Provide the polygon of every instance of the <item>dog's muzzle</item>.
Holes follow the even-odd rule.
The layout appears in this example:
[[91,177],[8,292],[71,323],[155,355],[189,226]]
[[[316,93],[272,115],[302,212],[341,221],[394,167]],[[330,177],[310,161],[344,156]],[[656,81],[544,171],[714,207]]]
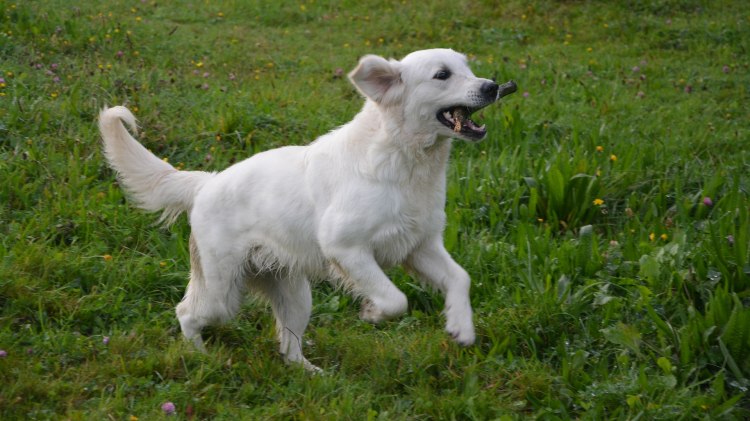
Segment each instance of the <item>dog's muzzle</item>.
[[493,81],[494,82],[486,82],[481,86],[480,91],[481,95],[488,101],[492,101],[493,102],[499,98],[498,96],[499,90],[499,85]]

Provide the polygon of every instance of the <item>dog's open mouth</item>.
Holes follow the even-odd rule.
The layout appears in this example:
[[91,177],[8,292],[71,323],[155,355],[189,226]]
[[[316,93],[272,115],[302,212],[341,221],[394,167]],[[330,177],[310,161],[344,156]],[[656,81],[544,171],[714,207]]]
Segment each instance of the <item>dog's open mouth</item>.
[[481,139],[486,135],[487,131],[485,125],[479,125],[469,118],[478,109],[474,109],[463,106],[456,106],[440,110],[437,115],[437,119],[443,124],[448,127],[456,133],[471,139]]
[[517,89],[517,85],[512,80],[505,83],[497,86],[497,91],[496,98],[481,106],[475,108],[459,105],[442,109],[437,114],[437,118],[441,123],[449,128],[455,133],[472,140],[480,140],[488,133],[484,124],[480,126],[469,117],[477,111],[507,95],[514,93]]

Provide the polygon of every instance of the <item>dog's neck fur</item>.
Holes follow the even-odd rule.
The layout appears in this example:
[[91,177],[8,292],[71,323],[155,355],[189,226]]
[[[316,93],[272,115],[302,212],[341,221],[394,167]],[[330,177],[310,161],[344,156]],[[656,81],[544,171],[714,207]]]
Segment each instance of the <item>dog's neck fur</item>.
[[[363,171],[376,178],[408,183],[416,181],[424,182],[430,180],[444,182],[446,170],[451,148],[451,138],[442,137],[426,131],[421,132],[414,130],[406,124],[406,120],[397,108],[384,109],[368,99],[363,108],[348,126],[356,129],[357,133],[350,133],[355,138],[350,140],[367,149],[365,161],[360,163]],[[407,167],[409,171],[402,171]]]

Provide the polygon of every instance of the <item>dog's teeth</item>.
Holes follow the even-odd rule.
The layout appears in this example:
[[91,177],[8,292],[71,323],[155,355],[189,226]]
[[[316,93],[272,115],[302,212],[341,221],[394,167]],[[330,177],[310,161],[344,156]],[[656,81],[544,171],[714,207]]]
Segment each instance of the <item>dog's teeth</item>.
[[445,111],[443,114],[443,117],[450,122],[453,122],[454,120],[450,112],[449,111]]

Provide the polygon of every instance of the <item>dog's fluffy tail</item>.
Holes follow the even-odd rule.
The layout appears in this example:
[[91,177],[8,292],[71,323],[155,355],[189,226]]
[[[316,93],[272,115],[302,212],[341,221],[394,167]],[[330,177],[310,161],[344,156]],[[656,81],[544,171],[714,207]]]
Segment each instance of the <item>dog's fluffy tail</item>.
[[189,211],[192,207],[194,198],[206,181],[213,177],[213,173],[194,171],[180,171],[151,153],[130,134],[123,124],[124,122],[135,134],[137,130],[135,116],[124,106],[116,106],[111,108],[102,110],[99,116],[99,128],[103,139],[105,155],[111,166],[118,173],[121,184],[142,209],[150,211],[163,211],[160,221],[170,224],[183,212]]

